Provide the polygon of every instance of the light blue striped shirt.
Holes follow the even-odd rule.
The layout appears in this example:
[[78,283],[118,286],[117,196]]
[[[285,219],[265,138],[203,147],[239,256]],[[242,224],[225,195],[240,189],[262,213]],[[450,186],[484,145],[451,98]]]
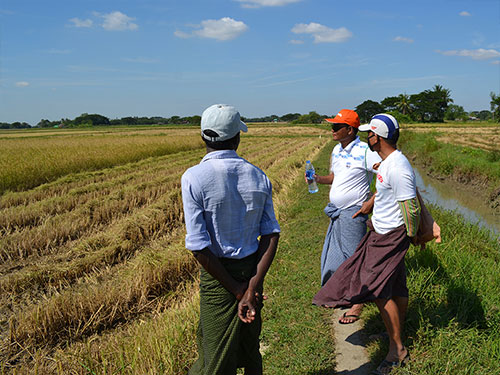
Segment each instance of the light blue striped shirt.
[[264,172],[236,154],[234,150],[223,150],[208,153],[199,164],[188,169],[183,175],[181,181],[185,220],[187,232],[185,242],[186,248],[192,251],[196,251],[208,248],[218,257],[241,259],[254,253],[258,248],[258,236],[280,232],[280,228],[275,216],[272,199],[272,186]]

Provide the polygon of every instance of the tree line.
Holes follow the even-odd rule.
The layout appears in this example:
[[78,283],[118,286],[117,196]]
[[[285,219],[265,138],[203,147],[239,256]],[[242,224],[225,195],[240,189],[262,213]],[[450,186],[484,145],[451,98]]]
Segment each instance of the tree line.
[[450,95],[450,90],[440,85],[436,85],[431,89],[425,90],[419,93],[410,95],[405,93],[390,97],[386,97],[380,103],[372,100],[367,100],[357,106],[355,110],[359,114],[361,122],[368,122],[373,114],[384,112],[392,113],[401,123],[421,122],[425,122],[464,121],[471,119],[484,121],[493,120],[500,121],[500,98],[493,93],[490,94],[491,100],[491,111],[487,110],[466,112],[462,106],[452,104],[453,100]]
[[[491,92],[490,110],[466,112],[462,106],[454,104],[449,90],[440,85],[436,85],[432,88],[416,94],[409,94],[403,93],[396,96],[386,97],[382,101],[366,100],[355,108],[362,123],[368,122],[374,114],[385,112],[393,115],[402,123],[425,122],[464,121],[471,119],[500,122],[500,95]],[[74,119],[63,119],[56,121],[45,119],[40,120],[35,126],[39,128],[66,127],[81,127],[127,125],[166,125],[170,124],[183,125],[199,125],[202,118],[198,115],[185,117],[173,116],[168,118],[159,116],[149,117],[123,117],[119,119],[110,119],[102,115],[84,113]],[[335,116],[321,115],[313,110],[307,114],[289,113],[282,116],[272,115],[261,117],[241,117],[244,122],[271,122],[306,123],[319,124],[326,118]],[[32,126],[25,122],[4,123],[0,122],[0,129],[18,129],[29,128]]]
[[184,124],[199,125],[201,122],[201,116],[196,115],[187,117],[174,116],[167,118],[159,116],[147,117],[134,117],[130,116],[117,119],[110,119],[104,116],[97,114],[92,114],[84,113],[72,120],[66,118],[58,121],[52,121],[45,119],[43,119],[35,126],[40,128],[57,127],[80,127],[103,126],[107,126],[124,125],[128,126],[133,125],[157,125],[180,124]]

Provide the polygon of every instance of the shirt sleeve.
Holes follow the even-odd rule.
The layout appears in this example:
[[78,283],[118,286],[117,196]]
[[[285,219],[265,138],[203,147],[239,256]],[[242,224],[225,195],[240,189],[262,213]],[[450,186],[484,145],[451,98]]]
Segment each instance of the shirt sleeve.
[[195,181],[192,181],[192,177],[186,172],[181,179],[181,184],[183,207],[185,220],[186,230],[185,246],[188,250],[195,251],[203,250],[211,245],[211,239],[206,227],[206,222],[204,216],[204,212],[202,195],[200,189],[196,189]]
[[260,224],[260,235],[265,235],[273,233],[280,233],[280,227],[275,215],[272,198],[272,186],[269,180],[268,182],[269,186],[269,193],[266,200]]
[[368,171],[376,174],[378,170],[373,169],[373,165],[382,161],[381,157],[377,154],[379,153],[367,149],[366,152],[366,168]]
[[406,228],[408,237],[413,237],[417,234],[420,218],[421,207],[420,206],[417,198],[414,198],[403,201],[397,201],[400,208]]
[[415,175],[410,165],[406,167],[398,168],[394,168],[390,170],[388,176],[390,180],[389,182],[393,191],[395,200],[398,201],[404,201],[409,199],[416,198],[416,180]]

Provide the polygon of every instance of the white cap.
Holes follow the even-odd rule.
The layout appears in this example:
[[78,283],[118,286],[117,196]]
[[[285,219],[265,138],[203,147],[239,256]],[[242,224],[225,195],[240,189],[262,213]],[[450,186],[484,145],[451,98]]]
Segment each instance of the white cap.
[[369,124],[366,124],[359,126],[359,131],[371,131],[380,136],[387,139],[391,139],[396,129],[399,129],[399,125],[397,120],[393,116],[389,114],[378,114],[373,116]]
[[[209,107],[203,112],[201,120],[201,134],[204,139],[214,142],[217,141],[224,141],[234,137],[240,130],[246,133],[248,129],[245,123],[241,121],[239,112],[232,106],[221,104],[216,104]],[[215,133],[217,135],[207,134],[203,133],[208,130]]]

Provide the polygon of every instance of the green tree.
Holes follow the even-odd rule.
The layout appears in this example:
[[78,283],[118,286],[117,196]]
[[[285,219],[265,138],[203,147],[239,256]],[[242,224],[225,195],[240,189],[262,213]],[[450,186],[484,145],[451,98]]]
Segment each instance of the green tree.
[[128,125],[136,125],[138,124],[138,120],[137,117],[125,117],[121,118],[121,124]]
[[493,92],[490,93],[491,100],[490,102],[491,110],[493,113],[493,120],[499,122],[500,122],[500,95],[497,95]]
[[37,127],[41,128],[45,128],[52,127],[53,126],[52,122],[47,119],[41,119],[36,126]]
[[430,114],[431,110],[430,101],[428,97],[427,91],[419,93],[410,95],[410,100],[411,116],[413,120],[421,122],[426,122],[430,121],[431,116]]
[[481,121],[487,121],[491,119],[492,117],[492,113],[488,110],[483,110],[479,112],[478,116]]
[[79,125],[101,126],[106,125],[110,125],[110,122],[108,118],[104,116],[97,114],[89,114],[85,113],[73,119],[73,124],[78,126]]
[[319,115],[317,112],[313,111],[310,111],[308,117],[309,115],[310,123],[317,124],[321,123],[323,121],[324,117],[324,116]]
[[179,124],[180,118],[179,116],[172,116],[169,120],[168,124]]
[[302,115],[299,113],[289,113],[280,117],[280,121],[289,122],[291,122],[299,118]]
[[408,94],[404,93],[405,94],[401,94],[397,97],[396,108],[404,115],[406,115],[410,113],[411,109],[410,101],[410,97]]
[[411,95],[410,98],[410,112],[413,119],[422,122],[444,122],[445,113],[449,103],[453,102],[450,96],[450,90],[446,89],[439,85],[435,85],[433,90],[426,90],[420,93]]
[[446,108],[444,119],[452,121],[459,120],[463,121],[467,120],[468,116],[468,114],[464,109],[463,107],[455,104],[451,104]]
[[381,101],[381,105],[384,107],[384,111],[386,112],[390,112],[395,110],[397,109],[398,97],[392,96],[394,97],[387,97]]
[[432,101],[433,110],[431,116],[431,121],[436,122],[444,122],[444,116],[447,108],[450,103],[453,103],[453,100],[450,95],[451,91],[447,89],[440,85],[435,85],[431,91],[429,91],[429,95]]
[[384,112],[384,106],[379,103],[375,101],[369,100],[367,100],[362,103],[358,105],[355,109],[359,117],[361,122],[364,123],[369,122],[372,116],[379,113]]

